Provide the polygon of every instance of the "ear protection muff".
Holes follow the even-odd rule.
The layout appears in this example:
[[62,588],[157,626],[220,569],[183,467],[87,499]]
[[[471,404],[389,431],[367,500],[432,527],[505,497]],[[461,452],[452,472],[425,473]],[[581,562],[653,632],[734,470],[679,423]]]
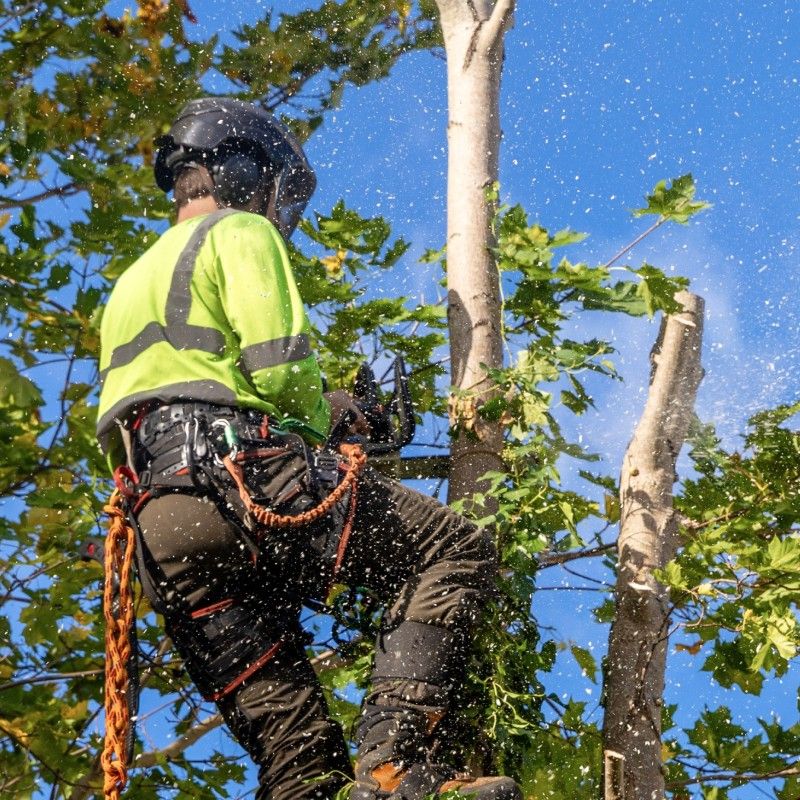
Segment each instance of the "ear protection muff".
[[[288,239],[296,227],[316,185],[316,177],[296,136],[279,120],[257,105],[226,97],[202,97],[190,101],[181,110],[167,133],[156,140],[157,150],[154,167],[157,185],[166,193],[173,191],[175,174],[183,163],[201,165],[209,170],[215,183],[214,198],[219,204],[247,207],[268,217],[278,228],[283,237]],[[254,208],[255,202],[259,201],[260,209]]]
[[233,152],[222,157],[211,165],[210,170],[215,186],[215,197],[220,204],[226,206],[237,206],[247,204],[261,187],[266,173],[265,166],[250,154],[241,152]]

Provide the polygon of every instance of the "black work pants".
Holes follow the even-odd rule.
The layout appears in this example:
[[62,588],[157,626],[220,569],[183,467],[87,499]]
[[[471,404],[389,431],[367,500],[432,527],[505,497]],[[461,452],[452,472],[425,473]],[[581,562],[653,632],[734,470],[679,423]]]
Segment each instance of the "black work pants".
[[[167,626],[184,657],[191,661],[191,649],[200,645],[180,632],[187,616],[204,614],[204,610],[231,603],[247,610],[247,619],[257,620],[265,651],[272,642],[282,642],[274,655],[238,687],[217,701],[233,734],[259,766],[259,799],[331,798],[352,772],[341,729],[329,718],[320,686],[306,655],[299,617],[303,599],[324,597],[327,589],[327,565],[321,563],[320,537],[326,532],[318,525],[260,532],[256,555],[243,543],[241,534],[210,500],[186,494],[167,494],[149,502],[138,516],[143,540],[151,564],[150,579],[167,591],[181,597],[181,610],[167,613]],[[436,501],[366,468],[359,481],[358,500],[352,533],[338,581],[377,592],[385,605],[384,628],[388,632],[405,620],[439,627],[465,637],[494,584],[495,551],[489,535]],[[203,675],[191,675],[202,686]]]

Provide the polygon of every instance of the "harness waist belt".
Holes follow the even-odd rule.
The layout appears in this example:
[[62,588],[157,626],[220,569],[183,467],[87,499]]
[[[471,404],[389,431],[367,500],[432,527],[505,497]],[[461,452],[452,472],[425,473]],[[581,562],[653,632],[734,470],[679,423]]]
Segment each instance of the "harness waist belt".
[[200,416],[206,416],[218,419],[225,419],[243,428],[249,426],[260,427],[264,420],[264,413],[253,409],[246,409],[230,406],[223,406],[200,402],[165,404],[151,411],[147,411],[140,415],[134,424],[137,443],[145,447],[151,445],[155,438],[172,431],[177,428],[182,428],[185,423]]

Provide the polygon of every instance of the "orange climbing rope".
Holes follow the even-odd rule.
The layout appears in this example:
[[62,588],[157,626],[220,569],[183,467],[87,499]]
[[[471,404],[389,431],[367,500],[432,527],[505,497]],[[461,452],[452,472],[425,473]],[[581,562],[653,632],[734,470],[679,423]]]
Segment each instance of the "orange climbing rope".
[[334,585],[342,564],[352,529],[355,514],[357,495],[357,480],[367,461],[367,456],[360,445],[351,443],[341,443],[338,451],[347,459],[346,473],[335,489],[316,506],[297,515],[280,515],[254,502],[245,484],[243,467],[228,456],[223,458],[223,463],[237,486],[241,500],[247,510],[260,525],[274,528],[297,527],[315,521],[330,511],[335,504],[342,500],[349,489],[351,491],[346,519],[341,533],[330,580],[329,593]]
[[244,471],[241,465],[235,462],[229,456],[223,457],[223,462],[237,487],[241,499],[246,509],[261,525],[274,528],[295,527],[315,521],[330,511],[334,505],[340,501],[351,487],[355,488],[356,479],[365,466],[367,458],[360,445],[346,443],[339,446],[339,452],[347,458],[348,464],[346,473],[336,488],[316,506],[297,515],[280,515],[254,502],[244,482]]
[[122,505],[123,497],[119,490],[115,490],[103,510],[110,517],[105,547],[104,567],[105,573],[103,605],[106,624],[105,697],[106,730],[101,762],[104,774],[104,797],[108,800],[119,800],[120,794],[127,782],[126,740],[130,719],[126,694],[128,690],[128,665],[131,654],[130,632],[134,623],[134,607],[131,586],[132,563],[135,549],[134,531],[127,523]]

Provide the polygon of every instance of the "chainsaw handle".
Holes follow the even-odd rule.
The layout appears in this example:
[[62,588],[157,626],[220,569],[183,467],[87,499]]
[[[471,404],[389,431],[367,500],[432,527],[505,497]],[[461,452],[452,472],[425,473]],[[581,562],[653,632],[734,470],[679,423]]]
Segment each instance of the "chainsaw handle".
[[399,354],[394,361],[394,391],[389,411],[397,417],[399,426],[395,436],[395,443],[398,450],[412,441],[416,430],[416,420],[413,408],[413,403],[410,393],[409,382],[404,360]]
[[398,451],[413,440],[416,424],[404,360],[398,355],[392,365],[394,386],[391,397],[385,405],[380,402],[377,381],[371,366],[364,361],[359,367],[355,380],[352,394],[353,402],[365,417],[370,429],[370,436],[349,435],[349,429],[353,422],[354,412],[344,413],[334,424],[325,444],[325,448],[334,448],[343,441],[360,444],[367,454],[382,455]]
[[397,356],[393,363],[393,389],[391,397],[386,406],[379,402],[377,381],[370,366],[364,362],[359,368],[354,387],[354,398],[370,424],[371,437],[357,439],[367,454],[380,455],[396,452],[412,441],[416,426],[405,363],[401,356]]

